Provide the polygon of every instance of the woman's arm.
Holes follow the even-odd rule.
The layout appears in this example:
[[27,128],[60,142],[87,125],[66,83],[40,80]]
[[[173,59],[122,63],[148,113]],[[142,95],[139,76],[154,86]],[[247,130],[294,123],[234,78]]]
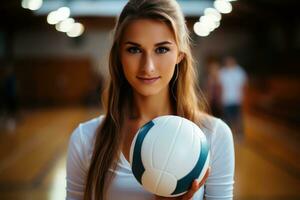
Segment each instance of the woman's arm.
[[84,161],[84,147],[82,141],[82,137],[81,128],[79,125],[73,132],[70,139],[68,149],[67,159],[66,170],[66,179],[67,185],[66,189],[67,193],[66,199],[69,200],[79,200],[83,199],[84,190],[85,186],[85,181],[86,173]]
[[235,160],[234,155],[234,146],[231,129],[221,120],[217,120],[216,131],[212,134],[211,147],[211,172],[205,184],[205,196],[206,200],[214,200],[218,199],[227,200],[231,200],[233,197],[234,172],[234,164]]

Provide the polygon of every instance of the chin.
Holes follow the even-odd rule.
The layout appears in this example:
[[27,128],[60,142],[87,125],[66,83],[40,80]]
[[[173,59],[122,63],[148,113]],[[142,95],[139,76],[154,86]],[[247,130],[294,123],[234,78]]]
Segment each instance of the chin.
[[160,93],[160,90],[156,88],[146,88],[148,89],[144,88],[143,89],[139,88],[134,88],[134,92],[138,94],[139,95],[146,97],[157,95]]

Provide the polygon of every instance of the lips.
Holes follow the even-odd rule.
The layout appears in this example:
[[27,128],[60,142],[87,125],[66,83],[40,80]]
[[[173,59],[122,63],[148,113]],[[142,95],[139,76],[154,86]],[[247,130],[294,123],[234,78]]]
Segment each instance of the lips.
[[159,78],[160,80],[160,76],[156,77],[137,77],[138,79],[144,83],[147,83],[148,84],[156,82]]

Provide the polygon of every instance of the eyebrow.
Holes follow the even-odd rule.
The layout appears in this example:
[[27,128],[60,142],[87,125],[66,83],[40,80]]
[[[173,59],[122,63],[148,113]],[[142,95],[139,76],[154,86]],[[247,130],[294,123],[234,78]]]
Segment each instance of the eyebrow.
[[[168,44],[172,45],[173,43],[169,41],[165,41],[157,43],[154,45],[157,46]],[[137,43],[129,41],[128,41],[124,44],[129,44],[134,45],[140,47],[141,47],[141,45]]]

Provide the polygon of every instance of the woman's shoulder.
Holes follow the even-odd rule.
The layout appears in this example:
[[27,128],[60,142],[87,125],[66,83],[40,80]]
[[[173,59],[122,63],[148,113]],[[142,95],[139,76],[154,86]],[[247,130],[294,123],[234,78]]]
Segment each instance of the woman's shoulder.
[[69,140],[66,167],[67,193],[70,198],[82,199],[85,184],[84,181],[89,169],[90,161],[92,156],[93,148],[93,138],[96,132],[97,128],[103,120],[105,118],[102,116],[97,117],[81,123],[75,128]]
[[104,119],[104,115],[101,115],[97,117],[84,122],[79,123],[79,124],[75,129],[71,135],[71,137],[70,139],[72,143],[79,143],[84,146],[88,147],[92,146],[92,141],[93,143],[96,132],[97,129],[103,120]]
[[206,136],[210,141],[210,142],[215,143],[219,141],[224,141],[232,142],[232,134],[231,130],[227,124],[221,119],[210,115],[205,113],[201,113],[200,121],[200,125],[202,130]]

